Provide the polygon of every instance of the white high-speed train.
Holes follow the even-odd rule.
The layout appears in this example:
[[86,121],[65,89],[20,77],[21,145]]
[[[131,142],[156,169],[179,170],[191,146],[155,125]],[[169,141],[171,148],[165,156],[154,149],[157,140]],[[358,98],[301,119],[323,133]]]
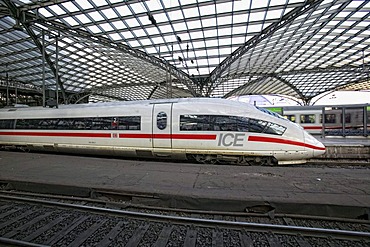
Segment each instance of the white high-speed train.
[[155,100],[140,101],[71,105],[63,105],[58,108],[27,107],[23,108],[8,108],[0,109],[0,147],[18,147],[24,149],[112,155],[132,157],[186,159],[193,158],[199,162],[209,163],[220,162],[246,163],[253,164],[257,163],[265,165],[305,163],[307,159],[323,154],[326,147],[296,124],[263,109],[259,109],[252,105],[223,99],[197,98],[183,99]]

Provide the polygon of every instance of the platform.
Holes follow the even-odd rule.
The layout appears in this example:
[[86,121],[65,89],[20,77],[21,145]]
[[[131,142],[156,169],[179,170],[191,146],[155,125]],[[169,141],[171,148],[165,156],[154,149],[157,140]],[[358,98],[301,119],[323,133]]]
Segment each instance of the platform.
[[342,159],[359,160],[368,161],[370,164],[370,137],[329,137],[321,138],[319,135],[314,137],[323,143],[326,147],[326,153],[320,157],[326,159]]
[[[77,156],[57,154],[29,153],[0,151],[0,178],[1,182],[22,181],[26,184],[42,184],[46,186],[52,186],[61,185],[95,189],[120,191],[124,193],[151,195],[155,198],[165,198],[170,201],[169,205],[176,207],[199,207],[203,203],[210,203],[214,201],[223,201],[225,206],[229,202],[233,202],[242,211],[251,206],[260,205],[275,205],[290,204],[305,210],[305,205],[320,205],[330,211],[334,206],[347,207],[356,207],[360,211],[352,213],[359,214],[369,213],[370,203],[370,168],[362,167],[354,169],[321,167],[317,168],[307,167],[273,167],[210,165],[124,159]],[[220,210],[216,202],[212,204],[211,209]],[[320,209],[315,213],[320,213]]]

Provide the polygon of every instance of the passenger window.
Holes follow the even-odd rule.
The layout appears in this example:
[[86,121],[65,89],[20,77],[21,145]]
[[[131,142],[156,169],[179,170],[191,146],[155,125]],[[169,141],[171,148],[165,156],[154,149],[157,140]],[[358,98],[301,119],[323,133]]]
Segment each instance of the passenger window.
[[[351,123],[351,114],[350,113],[346,113],[345,116],[345,123]],[[344,114],[340,114],[340,123],[344,122],[342,121],[343,115]]]
[[285,118],[291,121],[292,122],[296,122],[296,116],[294,115],[284,115],[284,119]]
[[309,114],[305,115],[300,115],[300,123],[315,123],[315,115],[313,114]]
[[272,134],[277,135],[283,135],[283,133],[284,133],[286,129],[285,127],[278,124],[272,123],[268,123],[268,125],[266,129],[265,127],[264,133]]
[[325,123],[336,123],[336,115],[334,114],[325,114]]
[[264,130],[267,124],[267,122],[262,120],[253,119],[249,119],[249,131],[252,132],[262,133]]
[[141,117],[139,116],[122,116],[124,117],[119,117],[117,121],[118,123],[118,129],[123,130],[140,130],[141,128]]
[[0,120],[0,129],[13,129],[14,127],[14,120]]
[[163,130],[167,127],[167,114],[164,112],[159,112],[157,115],[157,125],[158,129]]
[[237,125],[236,118],[231,116],[215,116],[214,119],[214,126],[220,130],[221,131],[237,131]]

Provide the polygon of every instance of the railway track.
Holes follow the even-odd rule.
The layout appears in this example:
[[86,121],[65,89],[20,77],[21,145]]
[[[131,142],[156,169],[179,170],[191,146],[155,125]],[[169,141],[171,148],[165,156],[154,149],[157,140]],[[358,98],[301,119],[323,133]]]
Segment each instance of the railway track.
[[305,246],[370,246],[370,220],[365,220],[289,215],[261,215],[253,213],[215,212],[160,208],[130,205],[124,203],[63,196],[54,196],[38,194],[6,191],[0,191],[0,244],[27,246]]

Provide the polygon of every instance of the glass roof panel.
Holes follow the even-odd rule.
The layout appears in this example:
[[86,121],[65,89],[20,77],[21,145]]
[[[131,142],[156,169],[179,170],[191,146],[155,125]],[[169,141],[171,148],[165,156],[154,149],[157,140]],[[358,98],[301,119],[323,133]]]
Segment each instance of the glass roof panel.
[[[199,10],[201,14],[201,16],[205,16],[214,15],[216,14],[216,8],[212,6],[211,8],[209,5],[207,5],[199,7]],[[197,13],[196,13],[197,15],[199,14]],[[196,12],[198,11],[193,11]]]
[[144,16],[140,17],[137,18],[139,22],[140,22],[142,26],[149,25],[151,24],[150,19],[149,21],[148,17]]
[[143,2],[146,7],[147,5],[147,7],[150,11],[154,11],[163,9],[163,8],[158,1],[147,1]]
[[120,20],[118,21],[111,22],[111,26],[112,25],[118,30],[125,28],[127,26]]
[[80,25],[79,24],[75,19],[71,17],[66,17],[68,18],[61,19],[66,23],[67,23],[72,26]]
[[102,23],[104,24],[100,24],[99,27],[105,31],[108,32],[114,30],[114,29],[110,23]]
[[62,15],[66,13],[64,10],[57,5],[52,5],[54,6],[47,7],[51,12],[56,14],[57,15]]
[[89,9],[93,8],[93,7],[89,2],[88,0],[75,0],[76,3],[83,9]]
[[116,33],[112,33],[114,34],[110,34],[109,37],[113,40],[115,41],[122,40],[122,39],[121,35],[120,35]]
[[39,13],[43,16],[46,17],[50,17],[54,15],[48,10],[43,8],[41,9],[39,9]]
[[126,24],[131,28],[140,26],[139,22],[134,18],[129,18],[131,19],[125,19]]
[[77,15],[75,16],[80,22],[84,24],[93,22],[84,14],[79,14],[81,15]]
[[65,2],[60,4],[62,5],[62,6],[66,8],[69,12],[75,12],[79,11],[79,10],[73,2]]
[[98,7],[100,6],[104,6],[108,4],[107,3],[105,0],[99,0],[97,1],[93,1],[93,4]]
[[119,6],[115,7],[115,9],[119,14],[121,16],[128,16],[132,15],[132,13],[129,8],[125,5],[123,6]]
[[93,12],[91,12],[87,14],[90,18],[92,20],[94,20],[94,22],[104,20],[104,18],[99,12],[95,11]]
[[101,13],[104,15],[105,15],[106,18],[111,19],[117,18],[118,16],[114,10],[112,9],[104,9],[100,11],[102,12]]
[[88,29],[93,33],[101,33],[102,31],[99,27],[94,25],[95,26],[89,26]]
[[146,11],[144,5],[140,3],[132,3],[134,4],[130,4],[130,8],[132,8],[135,14],[136,13],[145,13]]
[[[299,91],[301,97],[309,97],[329,88],[341,87],[346,83],[364,85],[364,75],[360,75],[356,69],[367,68],[370,56],[367,50],[370,46],[369,35],[370,2],[362,1],[325,0],[322,4],[318,1],[295,0],[227,1],[200,0],[174,1],[130,1],[106,0],[98,1],[82,0],[49,2],[40,8],[36,1],[16,1],[16,6],[27,12],[32,32],[26,31],[12,16],[0,17],[0,74],[8,68],[12,68],[13,77],[22,78],[23,83],[40,83],[41,57],[39,46],[35,45],[35,38],[41,43],[41,29],[61,33],[59,64],[66,88],[75,92],[87,90],[99,90],[117,98],[137,99],[150,97],[149,94],[159,97],[167,94],[159,89],[152,89],[159,85],[165,84],[166,72],[169,66],[177,87],[182,87],[190,97],[194,92],[221,97],[230,93],[249,93],[253,88],[260,91],[282,88],[286,92],[297,95],[297,91],[289,90],[275,76],[282,78]],[[51,59],[55,61],[55,38],[49,38],[46,34],[47,52]],[[133,86],[144,82],[148,89],[142,93],[134,92]],[[55,84],[54,74],[48,67],[48,84]],[[247,85],[252,77],[256,84],[252,88]],[[44,20],[40,21],[34,17],[36,10]],[[270,81],[274,83],[271,87],[263,84]],[[23,70],[33,71],[29,76]],[[3,2],[0,0],[0,7],[5,8]],[[345,67],[346,73],[340,72]],[[47,66],[55,66],[51,62]]]
[[[199,17],[198,11],[193,9],[183,9],[183,11],[185,18],[190,18]],[[208,12],[203,13],[205,12],[201,12],[202,15],[204,15],[213,14]]]

